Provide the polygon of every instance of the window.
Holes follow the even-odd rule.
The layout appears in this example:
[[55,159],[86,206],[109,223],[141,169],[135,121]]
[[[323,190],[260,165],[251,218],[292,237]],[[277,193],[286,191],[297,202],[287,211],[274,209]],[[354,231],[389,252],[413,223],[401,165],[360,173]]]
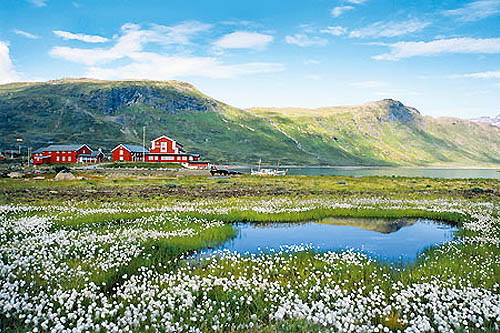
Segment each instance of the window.
[[71,162],[71,156],[68,156],[68,162]]
[[123,149],[120,149],[120,155],[123,155],[124,153]]
[[161,151],[167,151],[167,142],[161,142]]
[[66,158],[65,157],[64,155],[62,158],[63,163],[64,162]]
[[57,156],[56,159],[57,162],[59,162],[59,156]]

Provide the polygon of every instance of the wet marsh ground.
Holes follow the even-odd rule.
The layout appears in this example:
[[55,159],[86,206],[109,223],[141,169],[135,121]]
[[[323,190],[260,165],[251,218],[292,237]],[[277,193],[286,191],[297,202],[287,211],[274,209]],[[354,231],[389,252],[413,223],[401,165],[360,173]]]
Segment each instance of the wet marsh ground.
[[[153,177],[149,179],[134,177],[113,178],[99,174],[82,174],[85,180],[64,182],[48,180],[0,180],[0,331],[62,331],[66,330],[107,332],[132,331],[240,332],[257,331],[287,331],[291,332],[352,331],[496,331],[500,329],[500,180],[460,180],[384,177],[311,177],[307,176],[214,178],[210,177]],[[350,251],[318,253],[307,247],[290,247],[279,253],[245,256],[233,253],[224,253],[198,261],[187,259],[198,251],[221,243],[235,235],[231,222],[248,221],[293,221],[316,220],[328,217],[430,218],[456,224],[459,228],[457,240],[425,251],[413,264],[396,266],[375,261],[362,254]]]

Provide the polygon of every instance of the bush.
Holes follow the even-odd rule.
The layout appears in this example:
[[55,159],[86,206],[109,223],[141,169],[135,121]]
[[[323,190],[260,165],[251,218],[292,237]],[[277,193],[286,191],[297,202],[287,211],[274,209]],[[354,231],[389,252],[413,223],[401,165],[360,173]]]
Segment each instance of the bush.
[[169,182],[164,185],[164,186],[168,188],[176,188],[181,186],[173,182]]

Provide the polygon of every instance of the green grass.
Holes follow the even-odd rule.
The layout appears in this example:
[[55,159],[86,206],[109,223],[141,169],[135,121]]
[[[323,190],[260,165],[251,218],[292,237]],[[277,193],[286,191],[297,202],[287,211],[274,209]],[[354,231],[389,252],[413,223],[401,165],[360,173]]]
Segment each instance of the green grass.
[[[350,264],[339,260],[329,263],[319,259],[314,251],[280,255],[261,262],[249,260],[218,260],[215,265],[187,262],[185,257],[197,250],[215,246],[235,236],[234,222],[290,222],[319,220],[330,217],[381,218],[388,219],[411,218],[424,218],[443,221],[456,225],[460,236],[474,236],[482,233],[463,230],[463,223],[471,220],[470,216],[447,210],[435,211],[415,208],[408,204],[406,208],[389,208],[382,204],[378,207],[342,208],[333,209],[315,208],[297,212],[267,213],[237,208],[244,203],[266,202],[276,199],[291,200],[294,209],[293,200],[321,199],[338,200],[360,198],[374,198],[449,201],[465,204],[482,201],[498,205],[500,181],[479,179],[471,180],[457,180],[375,177],[356,178],[350,177],[309,177],[303,176],[277,177],[233,177],[228,184],[204,177],[164,178],[147,180],[128,177],[110,179],[93,173],[90,181],[61,183],[50,181],[32,181],[6,180],[0,183],[0,203],[9,204],[50,205],[56,203],[64,207],[99,208],[104,203],[107,208],[121,207],[125,211],[119,212],[102,211],[86,214],[77,214],[63,209],[57,213],[53,229],[82,233],[90,231],[100,236],[117,230],[140,227],[146,230],[169,231],[190,228],[198,232],[195,237],[171,237],[166,239],[146,240],[140,244],[141,253],[126,264],[109,270],[96,270],[93,262],[80,260],[76,257],[62,257],[61,262],[91,272],[89,279],[77,278],[42,281],[34,274],[24,282],[36,283],[38,289],[47,292],[56,288],[81,290],[89,282],[94,282],[105,297],[112,298],[116,289],[145,268],[161,273],[178,273],[194,279],[211,278],[244,279],[258,272],[281,290],[291,291],[301,299],[321,300],[321,296],[309,293],[313,286],[325,287],[337,285],[346,293],[362,290],[361,294],[366,296],[378,288],[390,297],[395,294],[394,286],[400,283],[405,286],[439,280],[459,289],[465,286],[487,289],[495,293],[500,292],[500,266],[496,262],[500,256],[500,247],[492,243],[457,244],[426,249],[423,256],[413,263],[383,263],[375,261],[362,265]],[[254,331],[275,332],[321,332],[321,327],[305,319],[287,320],[278,322],[269,320],[270,302],[266,291],[238,289],[226,290],[220,284],[205,292],[193,292],[194,304],[205,304],[205,297],[218,304],[204,317],[209,318],[223,312],[232,313],[238,309],[237,322],[247,322],[252,315],[257,316],[259,324]],[[137,207],[161,207],[183,202],[201,205],[208,197],[213,203],[197,211],[180,213],[141,212]],[[394,330],[406,328],[401,322],[401,314],[395,310],[387,317],[374,317],[373,321]],[[22,322],[6,318],[0,314],[0,330],[27,331]],[[202,230],[194,218],[225,221],[223,226]],[[252,294],[253,300],[249,306],[238,307],[238,298]],[[176,320],[190,321],[190,314],[172,310]],[[11,213],[10,217],[54,214],[50,212]],[[230,208],[228,213],[206,212],[217,207]],[[187,198],[183,190],[199,193],[198,197]],[[159,281],[160,288],[171,288],[168,281]],[[169,218],[157,222],[153,219],[163,214]],[[485,331],[493,331],[493,324],[485,323]],[[57,191],[59,196],[52,199],[49,191]],[[233,190],[240,191],[244,194],[232,196]],[[96,195],[87,197],[90,191],[98,191]],[[209,330],[210,326],[198,326],[202,330]],[[11,240],[13,236],[8,234],[3,240]],[[497,205],[492,215],[498,217]],[[0,259],[8,264],[9,256]]]
[[194,213],[190,214],[204,218],[224,221],[229,223],[236,222],[260,222],[264,223],[271,222],[288,222],[319,221],[328,217],[349,218],[353,217],[358,218],[377,218],[390,219],[413,218],[420,218],[429,219],[452,223],[457,225],[464,221],[467,217],[455,212],[436,212],[424,210],[412,209],[344,209],[338,208],[336,209],[314,209],[301,212],[269,213],[263,213],[251,211],[240,211],[238,210],[232,211],[228,214],[206,214]]

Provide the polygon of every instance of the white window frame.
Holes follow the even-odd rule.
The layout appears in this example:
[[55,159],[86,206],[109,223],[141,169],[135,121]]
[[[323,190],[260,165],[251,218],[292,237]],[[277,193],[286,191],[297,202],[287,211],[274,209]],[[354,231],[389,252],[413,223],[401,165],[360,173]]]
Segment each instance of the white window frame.
[[162,143],[161,141],[161,149],[162,153],[163,151],[167,151],[168,149],[168,147],[167,142],[163,141]]

